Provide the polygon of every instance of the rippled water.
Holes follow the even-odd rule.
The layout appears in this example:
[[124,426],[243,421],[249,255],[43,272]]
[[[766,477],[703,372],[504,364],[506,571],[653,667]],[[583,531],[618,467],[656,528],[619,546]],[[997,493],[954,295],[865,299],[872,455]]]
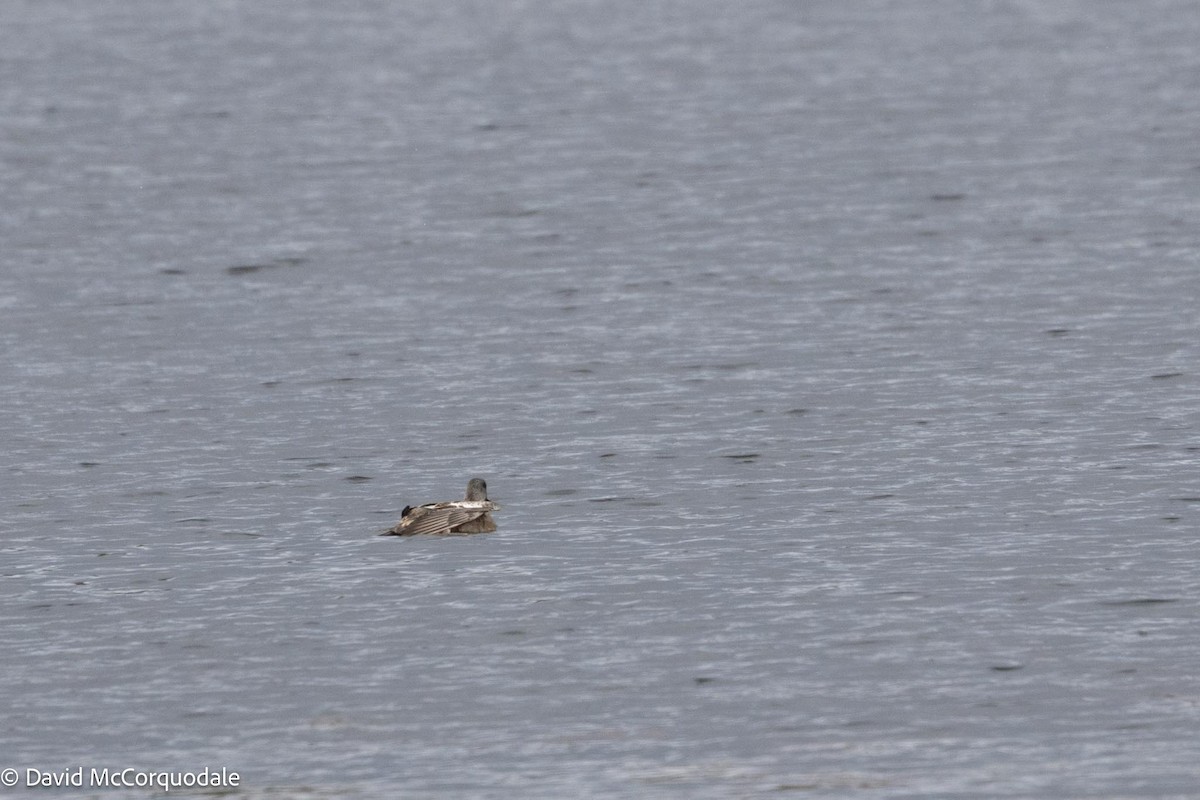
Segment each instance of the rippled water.
[[[562,3],[82,3],[12,3],[1,26],[0,476],[0,768],[238,769],[243,797],[1193,797],[1200,782],[1196,533],[1200,519],[1198,332],[1200,12],[1189,3]],[[407,503],[459,497],[470,475],[487,477],[501,530],[468,537],[377,537]],[[84,788],[63,796],[145,796]]]

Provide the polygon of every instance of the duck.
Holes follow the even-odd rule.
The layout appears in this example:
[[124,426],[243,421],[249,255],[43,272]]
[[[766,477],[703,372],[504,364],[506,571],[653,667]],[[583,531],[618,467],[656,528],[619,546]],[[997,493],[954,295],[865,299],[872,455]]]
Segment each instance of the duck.
[[468,482],[465,499],[456,501],[444,501],[404,507],[400,520],[396,525],[380,534],[403,536],[423,534],[442,535],[493,532],[498,529],[490,513],[501,507],[488,499],[486,480],[474,476]]

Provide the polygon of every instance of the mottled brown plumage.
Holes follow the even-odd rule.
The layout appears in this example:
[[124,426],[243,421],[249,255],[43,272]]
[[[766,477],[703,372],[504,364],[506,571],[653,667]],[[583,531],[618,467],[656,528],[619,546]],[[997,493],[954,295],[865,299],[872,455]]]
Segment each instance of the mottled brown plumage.
[[488,499],[486,482],[480,478],[471,478],[468,485],[465,499],[460,501],[445,501],[421,505],[416,507],[406,506],[399,523],[381,534],[402,536],[424,534],[442,535],[458,533],[478,533],[496,531],[496,526],[490,512],[497,510],[501,507]]

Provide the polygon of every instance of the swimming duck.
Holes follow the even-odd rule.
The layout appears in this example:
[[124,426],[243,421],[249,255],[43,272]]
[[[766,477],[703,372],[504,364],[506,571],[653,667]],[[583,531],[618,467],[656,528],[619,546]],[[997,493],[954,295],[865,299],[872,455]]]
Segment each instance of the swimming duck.
[[405,506],[401,520],[391,529],[385,531],[380,535],[396,535],[478,533],[495,531],[497,527],[490,513],[501,506],[487,499],[487,483],[480,478],[471,478],[468,483],[465,499],[458,501],[445,501],[426,504],[415,507]]

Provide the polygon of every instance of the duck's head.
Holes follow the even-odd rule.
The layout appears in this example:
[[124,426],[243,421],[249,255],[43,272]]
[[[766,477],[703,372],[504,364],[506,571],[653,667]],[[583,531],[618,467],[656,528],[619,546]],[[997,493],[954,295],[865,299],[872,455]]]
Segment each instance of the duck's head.
[[468,483],[465,499],[469,501],[485,501],[488,499],[487,494],[487,483],[481,478],[471,478]]

